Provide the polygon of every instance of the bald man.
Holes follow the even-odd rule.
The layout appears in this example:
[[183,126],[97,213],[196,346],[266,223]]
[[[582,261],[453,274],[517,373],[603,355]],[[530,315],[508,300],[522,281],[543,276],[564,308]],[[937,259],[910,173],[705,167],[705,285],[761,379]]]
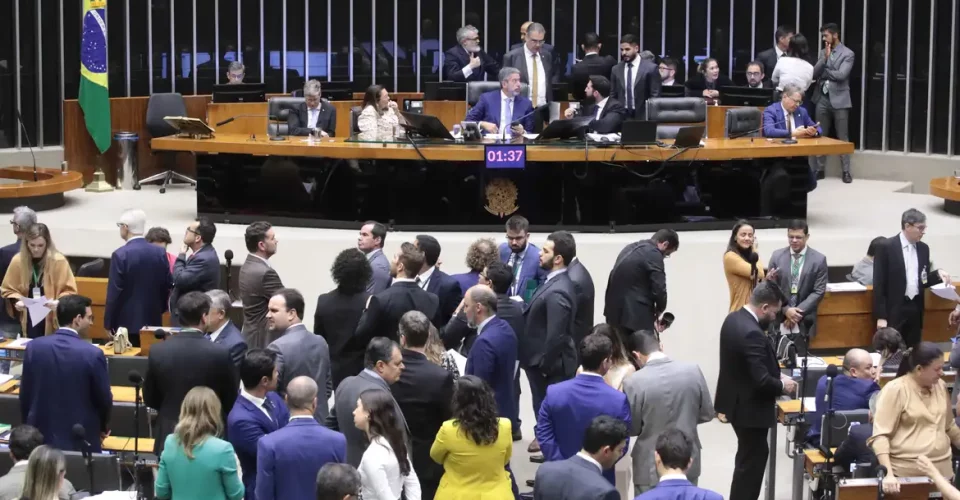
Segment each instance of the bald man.
[[[842,411],[864,409],[869,409],[869,401],[872,394],[881,389],[875,380],[876,376],[876,369],[869,353],[863,349],[855,348],[848,351],[844,357],[842,367],[842,373],[838,374],[833,383],[833,395],[831,399],[831,405],[834,411]],[[818,382],[816,393],[816,410],[813,414],[813,419],[807,438],[809,443],[819,444],[821,431],[822,417],[827,407],[826,399],[827,389],[827,377],[823,375]]]

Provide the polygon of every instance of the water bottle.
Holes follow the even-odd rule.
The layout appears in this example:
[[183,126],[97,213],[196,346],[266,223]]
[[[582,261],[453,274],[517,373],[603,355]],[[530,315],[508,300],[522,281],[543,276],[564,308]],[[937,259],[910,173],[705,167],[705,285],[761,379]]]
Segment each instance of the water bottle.
[[460,124],[459,123],[453,125],[452,134],[454,138],[459,143],[462,139],[462,128]]

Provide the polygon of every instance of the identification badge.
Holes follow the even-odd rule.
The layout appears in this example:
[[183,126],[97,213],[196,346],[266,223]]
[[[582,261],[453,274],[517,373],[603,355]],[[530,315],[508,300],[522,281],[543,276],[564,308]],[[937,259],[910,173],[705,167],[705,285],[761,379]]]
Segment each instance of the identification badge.
[[798,292],[798,288],[797,284],[793,283],[791,285],[790,291],[792,295],[796,295]]
[[922,270],[920,275],[920,279],[922,283],[922,284],[926,285],[928,280],[927,270],[926,269],[926,265]]
[[39,298],[42,296],[42,292],[40,288],[38,287],[34,287],[32,293],[32,298]]

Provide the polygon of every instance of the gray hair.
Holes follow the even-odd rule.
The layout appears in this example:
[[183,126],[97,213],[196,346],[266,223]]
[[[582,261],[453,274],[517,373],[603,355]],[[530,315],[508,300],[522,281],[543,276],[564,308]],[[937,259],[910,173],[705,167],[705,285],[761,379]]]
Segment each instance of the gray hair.
[[318,386],[315,380],[308,376],[298,376],[291,380],[286,388],[286,403],[290,410],[309,410],[314,401],[318,396]]
[[532,22],[527,28],[526,32],[528,35],[534,33],[545,33],[545,29],[543,25],[537,22]]
[[901,229],[905,228],[908,224],[911,225],[921,224],[926,222],[926,218],[925,214],[914,208],[910,208],[904,212],[901,217]]
[[319,471],[316,479],[316,483],[317,500],[341,500],[348,495],[355,496],[359,494],[361,485],[361,480],[359,472],[352,466],[348,464],[332,463],[326,463]]
[[456,39],[461,45],[469,33],[475,33],[479,34],[478,29],[471,25],[465,25],[457,30],[456,35]]
[[429,331],[431,323],[425,314],[419,311],[413,310],[402,315],[399,321],[398,330],[399,334],[405,338],[405,342],[407,346],[417,348],[425,346],[429,338]]
[[229,311],[232,302],[229,296],[225,291],[218,289],[215,289],[204,292],[209,298],[211,302],[210,308],[220,309],[225,312]]
[[654,61],[656,57],[654,53],[649,50],[644,50],[640,52],[639,57],[640,55],[641,60],[645,60]]
[[120,217],[120,223],[126,225],[129,232],[135,235],[143,235],[146,228],[146,215],[144,211],[140,209],[130,209],[123,212]]
[[229,64],[228,68],[228,72],[232,73],[241,72],[245,72],[245,66],[240,61],[234,61]]
[[495,314],[497,310],[497,295],[490,287],[483,285],[477,285],[467,290],[472,301],[481,305],[491,314]]
[[13,209],[13,222],[19,227],[20,231],[25,231],[28,227],[37,223],[37,216],[35,211],[26,206],[19,206]]
[[803,90],[796,84],[788,83],[790,84],[785,84],[783,89],[782,94],[787,96],[791,96],[796,93],[803,94]]
[[498,80],[501,84],[514,74],[520,74],[519,69],[512,67],[505,66],[499,71],[498,76]]
[[309,96],[312,97],[319,96],[321,93],[321,84],[318,80],[312,79],[304,83],[303,92],[305,97]]

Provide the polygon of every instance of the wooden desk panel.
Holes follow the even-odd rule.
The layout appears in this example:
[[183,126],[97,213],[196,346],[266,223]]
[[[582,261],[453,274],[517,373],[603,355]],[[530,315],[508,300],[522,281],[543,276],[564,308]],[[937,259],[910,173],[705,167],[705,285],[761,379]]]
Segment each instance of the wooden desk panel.
[[[874,477],[867,479],[842,479],[837,486],[836,495],[836,500],[875,500],[877,496],[878,482]],[[927,478],[916,477],[898,478],[900,485],[900,493],[896,496],[888,495],[884,498],[894,498],[898,500],[929,500],[930,494],[937,491],[933,483]]]
[[[111,389],[114,403],[135,403],[135,387],[130,387],[112,386]],[[20,389],[19,384],[11,387],[7,384],[3,385],[8,389],[4,392],[11,394],[19,394]]]
[[110,336],[106,331],[104,327],[104,321],[108,279],[104,278],[98,278],[76,277],[78,294],[90,298],[92,302],[91,308],[94,315],[94,321],[87,332],[86,338],[95,339],[102,339],[109,340]]
[[436,116],[445,126],[448,130],[452,130],[454,124],[458,124],[465,119],[467,111],[467,103],[464,101],[424,101],[424,105],[423,114]]
[[[266,116],[268,112],[268,103],[208,103],[205,121],[219,133],[252,134],[266,136],[268,119]],[[233,122],[217,127],[216,123],[239,115],[258,115],[236,118]]]
[[[720,105],[718,106],[707,106],[706,134],[708,138],[725,138],[725,119],[727,110],[741,107],[743,106],[728,106]],[[762,124],[762,117],[763,107],[758,107],[761,113],[761,126]]]

